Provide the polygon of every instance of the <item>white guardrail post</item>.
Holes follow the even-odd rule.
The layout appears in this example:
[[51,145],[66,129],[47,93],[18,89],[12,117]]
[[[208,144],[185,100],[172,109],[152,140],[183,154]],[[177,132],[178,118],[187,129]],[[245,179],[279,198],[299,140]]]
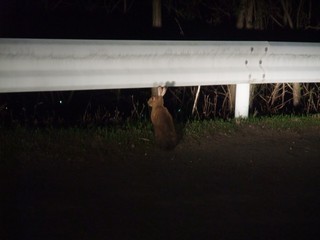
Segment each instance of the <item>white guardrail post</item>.
[[249,110],[250,90],[250,84],[246,83],[241,83],[243,84],[237,84],[236,87],[235,109],[235,118],[247,118],[249,114]]
[[56,91],[71,90],[136,88],[149,88],[161,85],[166,85],[170,87],[185,86],[237,84],[235,117],[248,117],[250,84],[294,82],[320,82],[320,43],[255,42],[213,41],[129,41],[107,40],[63,40],[41,39],[0,39],[0,92]]

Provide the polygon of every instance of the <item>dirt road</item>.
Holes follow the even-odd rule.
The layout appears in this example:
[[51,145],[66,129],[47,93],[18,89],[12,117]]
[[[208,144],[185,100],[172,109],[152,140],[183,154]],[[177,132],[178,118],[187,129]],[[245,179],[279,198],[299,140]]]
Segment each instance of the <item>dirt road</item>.
[[22,161],[9,169],[4,169],[3,193],[5,200],[2,205],[3,239],[239,239],[320,239],[320,205],[320,127],[313,127],[302,132],[286,130],[272,130],[249,126],[230,134],[209,134],[200,139],[183,139],[174,151],[166,152],[152,148],[132,147],[132,151],[121,151],[121,146],[114,150],[109,146],[97,147],[95,151],[82,157],[80,161],[65,158],[55,159],[47,155],[26,163]]

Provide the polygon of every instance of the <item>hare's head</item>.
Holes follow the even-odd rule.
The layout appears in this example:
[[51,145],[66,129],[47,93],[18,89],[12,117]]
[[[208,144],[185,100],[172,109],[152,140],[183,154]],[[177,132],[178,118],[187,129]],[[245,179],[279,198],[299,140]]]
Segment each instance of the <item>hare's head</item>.
[[163,96],[165,95],[167,88],[165,87],[158,87],[158,95],[156,96],[152,96],[148,101],[148,105],[151,107],[162,106],[164,105]]

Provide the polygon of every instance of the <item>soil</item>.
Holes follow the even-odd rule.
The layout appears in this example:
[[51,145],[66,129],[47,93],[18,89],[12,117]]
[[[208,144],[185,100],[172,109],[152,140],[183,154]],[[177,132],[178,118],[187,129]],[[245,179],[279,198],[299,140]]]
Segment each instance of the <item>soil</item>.
[[98,146],[95,151],[78,161],[70,159],[54,159],[49,156],[29,162],[22,162],[12,167],[3,169],[3,187],[2,222],[1,239],[320,239],[320,141],[320,127],[311,127],[303,131],[266,129],[247,126],[235,132],[209,134],[200,139],[182,139],[175,149],[168,152],[152,147],[131,146],[130,150],[124,151],[106,146]]

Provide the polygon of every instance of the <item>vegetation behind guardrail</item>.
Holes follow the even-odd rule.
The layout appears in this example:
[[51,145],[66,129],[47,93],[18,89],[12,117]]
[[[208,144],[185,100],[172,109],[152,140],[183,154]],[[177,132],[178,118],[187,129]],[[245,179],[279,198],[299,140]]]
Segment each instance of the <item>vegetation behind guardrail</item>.
[[[149,120],[149,108],[146,103],[150,95],[150,89],[125,89],[121,90],[80,91],[52,92],[12,93],[0,94],[0,124],[4,126],[22,125],[39,127],[46,126],[68,126],[72,125],[83,126],[104,126],[121,125],[127,122],[131,122]],[[230,99],[230,90],[229,86],[224,85],[222,86],[212,86],[202,87],[199,96],[194,114],[192,116],[192,110],[196,95],[197,87],[188,87],[170,88],[165,98],[165,104],[173,116],[176,122],[183,122],[194,119],[202,120],[207,119],[226,119],[233,118],[234,105]],[[250,115],[255,117],[259,116],[282,115],[303,115],[320,113],[320,83],[307,83],[301,84],[301,97],[299,105],[294,106],[293,101],[292,84],[262,84],[252,85],[251,94]]]

